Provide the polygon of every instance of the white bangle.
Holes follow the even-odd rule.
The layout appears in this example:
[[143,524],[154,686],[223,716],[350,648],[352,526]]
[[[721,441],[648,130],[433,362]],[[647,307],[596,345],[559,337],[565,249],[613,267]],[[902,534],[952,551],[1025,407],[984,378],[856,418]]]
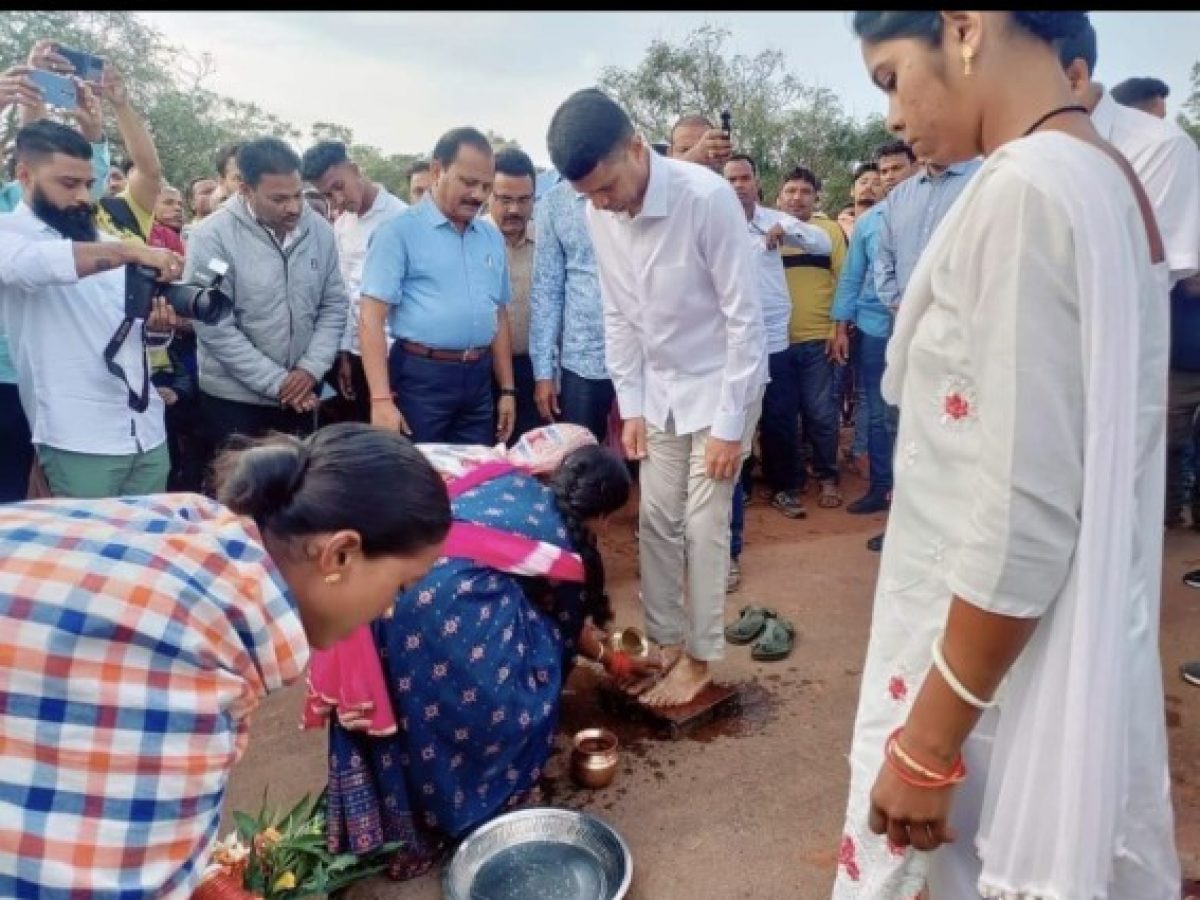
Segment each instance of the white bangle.
[[944,634],[939,634],[934,640],[931,648],[934,664],[940,674],[950,688],[962,701],[975,708],[982,711],[994,707],[997,701],[995,697],[988,701],[983,701],[976,696],[963,685],[951,670],[944,657],[942,646]]
[[599,644],[599,651],[598,655],[595,660],[596,663],[602,665],[605,652],[605,646],[602,640]]

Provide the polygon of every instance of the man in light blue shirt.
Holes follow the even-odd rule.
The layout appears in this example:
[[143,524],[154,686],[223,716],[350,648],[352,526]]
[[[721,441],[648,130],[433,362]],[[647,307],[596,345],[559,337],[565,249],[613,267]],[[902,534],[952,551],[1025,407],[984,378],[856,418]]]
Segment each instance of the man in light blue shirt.
[[[508,316],[511,288],[504,240],[497,227],[478,213],[490,194],[495,173],[494,155],[486,137],[475,128],[457,128],[444,135],[435,147],[431,169],[435,184],[422,201],[380,227],[371,238],[363,270],[360,332],[364,370],[370,387],[371,423],[407,432],[417,442],[488,444],[507,440],[515,420],[515,395]],[[491,378],[493,371],[500,388],[500,401],[493,402]],[[385,318],[395,341],[389,353],[384,330]],[[498,409],[499,426],[492,427]]]
[[[837,326],[835,353],[838,362],[845,363],[848,355],[848,324],[854,321],[860,332],[860,369],[866,392],[869,422],[868,431],[868,452],[870,464],[870,484],[867,494],[847,507],[847,513],[862,515],[884,511],[889,508],[892,485],[892,437],[888,429],[887,410],[881,391],[887,344],[892,328],[892,313],[878,295],[873,271],[883,216],[890,198],[873,207],[856,222],[847,257],[838,285],[831,316]],[[881,173],[886,171],[884,185],[889,194],[916,170],[915,159],[908,145],[898,141],[884,146],[876,154]]]
[[878,241],[873,273],[876,293],[883,305],[893,312],[899,305],[917,262],[937,227],[981,164],[981,159],[945,166],[926,162],[916,175],[905,180],[890,193],[879,224]]
[[589,428],[602,444],[606,438],[608,418],[614,401],[614,388],[605,363],[603,313],[596,262],[584,214],[587,198],[565,181],[560,181],[540,200],[534,216],[537,236],[531,303],[530,353],[536,382],[535,397],[541,416],[548,420],[557,418]]

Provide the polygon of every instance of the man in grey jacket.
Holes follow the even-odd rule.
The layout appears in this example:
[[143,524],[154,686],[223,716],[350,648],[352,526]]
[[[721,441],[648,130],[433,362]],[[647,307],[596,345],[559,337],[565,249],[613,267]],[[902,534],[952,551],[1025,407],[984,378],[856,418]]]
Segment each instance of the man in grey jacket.
[[229,266],[224,285],[234,301],[234,313],[215,325],[196,323],[202,427],[212,454],[235,433],[251,437],[273,430],[304,436],[315,428],[319,385],[335,360],[347,317],[348,297],[340,274],[333,228],[304,202],[299,157],[287,144],[275,138],[262,138],[245,144],[238,152],[238,165],[244,179],[239,193],[196,227],[189,240],[187,276],[216,257]]

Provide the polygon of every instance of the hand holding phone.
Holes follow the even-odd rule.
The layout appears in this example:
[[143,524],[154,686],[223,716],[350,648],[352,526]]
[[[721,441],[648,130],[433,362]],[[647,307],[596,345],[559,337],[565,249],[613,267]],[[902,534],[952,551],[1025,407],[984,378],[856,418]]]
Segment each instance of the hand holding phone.
[[42,69],[34,69],[26,76],[41,92],[44,102],[50,105],[65,109],[74,109],[77,105],[77,92],[75,83],[70,78]]
[[726,109],[720,113],[721,125],[722,129],[725,133],[727,138],[731,138],[731,114],[730,110]]
[[59,54],[71,64],[76,75],[83,80],[98,84],[100,83],[104,62],[103,58],[80,50],[64,47],[60,45],[56,49]]

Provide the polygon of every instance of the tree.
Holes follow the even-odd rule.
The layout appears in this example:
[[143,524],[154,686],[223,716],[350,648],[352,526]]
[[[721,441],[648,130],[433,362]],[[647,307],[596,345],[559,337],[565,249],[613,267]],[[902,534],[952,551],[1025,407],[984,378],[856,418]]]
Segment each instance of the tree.
[[768,49],[752,57],[739,54],[730,56],[724,49],[732,31],[708,23],[686,35],[678,45],[657,39],[650,44],[641,63],[634,69],[604,68],[598,83],[626,109],[637,128],[653,140],[667,140],[671,125],[683,114],[703,114],[716,123],[722,109],[730,109],[736,150],[750,154],[757,161],[767,204],[774,202],[783,174],[794,165],[805,164],[824,180],[825,208],[835,210],[848,198],[853,164],[867,158],[889,137],[880,116],[860,123],[845,113],[836,95],[829,89],[809,86],[788,70],[783,51]]
[[1200,145],[1200,60],[1193,65],[1191,72],[1191,90],[1188,98],[1183,105],[1183,110],[1178,116],[1177,120],[1179,125],[1192,136],[1195,141]]

